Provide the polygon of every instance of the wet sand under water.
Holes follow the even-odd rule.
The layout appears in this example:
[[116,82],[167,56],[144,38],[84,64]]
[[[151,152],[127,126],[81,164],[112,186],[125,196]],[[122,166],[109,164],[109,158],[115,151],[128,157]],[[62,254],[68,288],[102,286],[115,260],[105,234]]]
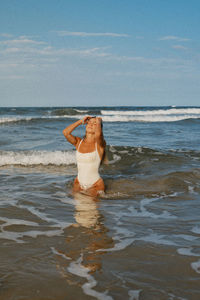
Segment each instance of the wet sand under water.
[[[189,190],[185,185],[176,185],[166,177],[161,187],[155,179],[142,182],[140,178],[134,181],[134,185],[130,184],[130,180],[121,179],[113,181],[109,179],[105,179],[107,190],[106,198],[96,199],[77,193],[73,198],[70,194],[71,176],[66,186],[66,176],[62,174],[36,172],[32,174],[24,170],[16,171],[1,170],[2,179],[0,201],[1,205],[0,224],[0,255],[1,259],[0,278],[0,300],[42,300],[105,299],[156,300],[181,299],[200,300],[200,236],[198,200],[199,200],[198,185]],[[133,193],[132,197],[123,197],[122,190],[129,194]],[[125,184],[130,188],[124,189]]]
[[[73,235],[77,231],[79,232],[71,243],[68,238],[62,239],[52,238],[50,244],[44,236],[37,239],[37,245],[30,245],[4,246],[1,250],[1,259],[4,263],[1,269],[1,283],[0,296],[2,300],[27,299],[35,300],[50,299],[54,300],[75,299],[158,299],[199,299],[200,294],[199,287],[199,275],[195,273],[189,265],[194,262],[194,258],[187,257],[178,255],[175,249],[168,246],[161,246],[139,242],[129,246],[125,249],[109,253],[102,251],[95,253],[91,249],[92,245],[96,240],[89,240],[86,234],[81,238],[79,228],[72,228],[68,234]],[[97,240],[97,248],[105,242]],[[111,242],[107,241],[107,245]],[[7,263],[9,259],[9,267]]]

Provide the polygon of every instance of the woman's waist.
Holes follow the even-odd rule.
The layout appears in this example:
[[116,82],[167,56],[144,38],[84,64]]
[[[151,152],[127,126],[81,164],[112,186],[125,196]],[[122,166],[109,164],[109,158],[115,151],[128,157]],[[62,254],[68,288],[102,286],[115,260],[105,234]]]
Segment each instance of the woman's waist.
[[86,162],[82,163],[84,162],[77,162],[77,166],[78,172],[84,172],[85,174],[93,172],[91,173],[95,173],[98,172],[100,165],[100,163],[98,162],[84,163]]

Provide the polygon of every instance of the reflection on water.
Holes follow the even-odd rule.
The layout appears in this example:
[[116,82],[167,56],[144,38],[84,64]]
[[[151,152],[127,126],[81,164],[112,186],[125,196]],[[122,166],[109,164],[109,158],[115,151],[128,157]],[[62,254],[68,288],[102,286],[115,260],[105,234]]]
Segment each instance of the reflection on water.
[[93,228],[97,229],[98,225],[99,222],[100,224],[100,215],[98,209],[98,200],[97,198],[93,198],[84,194],[80,193],[76,193],[74,196],[75,204],[75,219],[77,223],[81,226],[88,228]]
[[[75,208],[74,217],[76,222],[65,230],[66,241],[65,245],[62,245],[62,249],[57,248],[53,248],[53,252],[56,254],[57,264],[57,268],[62,276],[66,279],[67,283],[71,285],[80,285],[80,277],[85,279],[88,281],[82,284],[82,288],[85,294],[93,296],[99,299],[113,299],[104,293],[100,293],[92,289],[98,284],[92,274],[101,270],[102,266],[101,259],[102,254],[104,253],[106,249],[114,247],[114,242],[112,238],[108,236],[108,229],[104,226],[103,221],[104,220],[103,216],[99,211],[99,200],[95,198],[79,193],[74,194]],[[76,279],[78,275],[79,280]]]

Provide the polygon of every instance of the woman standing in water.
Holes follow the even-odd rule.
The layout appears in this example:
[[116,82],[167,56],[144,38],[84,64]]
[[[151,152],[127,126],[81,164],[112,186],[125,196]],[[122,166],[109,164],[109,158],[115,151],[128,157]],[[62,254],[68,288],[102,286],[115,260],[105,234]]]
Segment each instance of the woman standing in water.
[[[92,196],[96,196],[105,191],[104,183],[102,179],[99,174],[99,167],[102,160],[105,154],[106,143],[103,136],[102,125],[102,119],[98,117],[93,117],[87,116],[82,119],[84,120],[79,120],[65,128],[63,131],[63,133],[67,140],[76,147],[76,155],[78,171],[78,175],[75,180],[73,190],[75,192],[83,192],[87,194]],[[86,124],[86,133],[83,139],[80,138],[71,134],[73,130],[82,124]]]

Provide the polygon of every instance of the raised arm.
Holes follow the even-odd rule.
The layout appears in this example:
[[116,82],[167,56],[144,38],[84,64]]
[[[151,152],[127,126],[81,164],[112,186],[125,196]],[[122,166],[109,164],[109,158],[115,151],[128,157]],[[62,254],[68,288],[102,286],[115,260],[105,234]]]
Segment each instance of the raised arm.
[[66,139],[72,144],[76,147],[79,142],[80,142],[81,138],[79,137],[77,137],[71,134],[72,131],[80,125],[84,124],[92,117],[87,116],[85,117],[81,120],[79,120],[65,128],[63,131],[63,133]]
[[74,123],[70,125],[63,130],[63,134],[68,141],[76,147],[77,143],[80,141],[80,137],[77,137],[71,134],[72,131],[80,125],[83,124],[83,120],[79,120]]

